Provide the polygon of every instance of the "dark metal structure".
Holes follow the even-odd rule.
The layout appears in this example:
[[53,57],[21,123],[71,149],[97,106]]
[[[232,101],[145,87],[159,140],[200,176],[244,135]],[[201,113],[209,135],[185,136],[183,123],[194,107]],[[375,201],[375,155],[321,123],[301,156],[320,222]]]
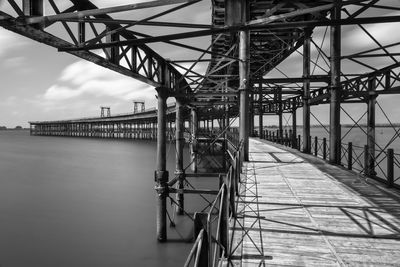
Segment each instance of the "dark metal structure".
[[[53,0],[7,0],[5,9],[0,12],[0,26],[27,37],[154,86],[157,93],[158,109],[119,116],[75,120],[31,123],[32,134],[135,138],[136,136],[157,137],[157,167],[155,175],[158,198],[157,235],[159,241],[167,241],[167,227],[166,201],[171,192],[177,193],[177,213],[184,214],[185,172],[182,161],[184,121],[190,122],[191,150],[194,162],[198,156],[195,145],[201,128],[213,129],[216,121],[220,130],[216,135],[230,140],[240,151],[240,162],[248,160],[248,138],[253,135],[288,144],[305,152],[318,154],[320,146],[323,158],[334,164],[342,164],[345,155],[352,169],[354,145],[342,146],[343,136],[341,117],[345,113],[354,122],[350,130],[355,127],[365,128],[366,147],[361,149],[364,154],[363,172],[373,177],[377,175],[376,169],[382,161],[376,158],[387,154],[387,164],[395,162],[392,150],[385,151],[398,138],[399,130],[395,127],[395,136],[386,144],[377,144],[375,134],[377,101],[378,96],[399,93],[399,50],[400,40],[395,37],[384,43],[368,31],[368,25],[378,25],[383,29],[391,23],[400,23],[400,2],[387,0],[305,0],[283,1],[261,0],[211,0],[211,24],[201,24],[161,21],[156,19],[184,8],[190,9],[202,0],[176,0],[152,1],[98,9],[90,0],[71,0],[61,9],[59,3]],[[320,122],[318,115],[312,113],[311,108],[323,104],[329,105],[329,126],[322,123],[328,133],[328,138],[319,143],[311,139],[311,119]],[[199,58],[165,59],[148,46],[154,43],[167,44],[201,53]],[[170,121],[175,122],[174,129],[176,145],[176,165],[175,178],[170,181],[166,165],[167,126]],[[186,29],[177,33],[153,36],[132,29],[140,25]],[[375,47],[366,49],[355,45],[358,40],[342,38],[343,33],[355,28],[364,34]],[[367,106],[365,127],[343,108],[347,104]],[[156,8],[155,15],[137,20],[118,17],[121,12],[140,10],[145,8]],[[300,74],[286,73],[280,69],[280,64],[298,55]],[[212,39],[209,46],[191,46],[180,40],[208,36]],[[266,130],[265,114],[279,117],[276,134]],[[195,65],[209,62],[205,74],[194,71]],[[298,120],[302,109],[302,138],[298,139]],[[175,97],[176,106],[171,110],[166,104],[169,97]],[[232,121],[239,116],[238,132],[232,129]],[[387,172],[393,185],[393,167],[388,167]],[[284,119],[290,128],[289,134],[284,131]],[[393,125],[382,108],[389,125]],[[285,114],[289,114],[292,121],[286,120]],[[54,25],[58,26],[57,31],[51,31]],[[148,131],[148,135],[136,135]]]

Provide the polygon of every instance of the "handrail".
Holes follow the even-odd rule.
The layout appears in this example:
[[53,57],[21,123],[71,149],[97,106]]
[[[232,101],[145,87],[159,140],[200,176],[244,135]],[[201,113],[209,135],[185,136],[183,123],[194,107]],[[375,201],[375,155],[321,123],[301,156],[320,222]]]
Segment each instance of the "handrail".
[[[231,217],[235,217],[234,203],[237,193],[240,171],[240,156],[243,142],[240,141],[236,151],[231,159],[232,159],[231,165],[221,185],[217,195],[207,213],[200,213],[201,216],[197,216],[198,213],[195,214],[195,225],[200,224],[202,228],[198,235],[194,244],[187,258],[184,266],[188,267],[194,259],[194,267],[203,266],[214,267],[219,262],[229,257],[229,243],[228,239],[229,231],[228,223],[229,217],[229,212]],[[213,233],[213,224],[217,223],[216,231]],[[215,219],[213,215],[216,210],[218,210],[218,214]],[[198,223],[196,222],[196,218],[200,218]],[[205,222],[200,220],[205,218]],[[205,244],[205,239],[207,239],[207,244]],[[207,257],[207,261],[203,258]]]
[[[352,142],[346,143],[341,142],[341,151],[340,164],[350,170],[355,171],[366,176],[387,184],[390,187],[394,187],[400,190],[400,154],[393,152],[395,151],[387,146],[382,148],[377,145],[379,149],[372,147],[357,145],[353,144]],[[321,138],[308,136],[311,147],[310,153],[317,157],[322,157],[325,161],[329,152],[329,142],[327,142],[327,138]],[[268,131],[265,131],[264,139],[286,145],[290,147],[290,140],[296,140],[294,137],[289,139],[289,143],[282,142],[282,140],[272,132]],[[301,150],[300,143],[301,145],[300,135],[297,139],[297,147],[292,147]]]

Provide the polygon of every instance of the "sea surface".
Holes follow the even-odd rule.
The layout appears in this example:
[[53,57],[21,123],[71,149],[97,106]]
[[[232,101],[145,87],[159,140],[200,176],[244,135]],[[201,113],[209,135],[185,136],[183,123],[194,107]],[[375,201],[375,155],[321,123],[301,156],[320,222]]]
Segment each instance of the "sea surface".
[[[175,216],[170,206],[169,214],[177,227],[168,227],[169,238],[172,242],[159,244],[156,240],[156,199],[154,175],[156,152],[156,143],[152,141],[122,140],[67,137],[52,137],[30,136],[28,131],[0,131],[0,267],[41,266],[75,266],[182,266],[193,244],[186,241],[192,239],[192,224],[187,216]],[[201,209],[206,203],[197,196],[186,196],[186,205],[189,212]],[[172,177],[175,165],[175,151],[174,144],[168,145],[168,168]],[[191,178],[192,185],[211,188],[218,186],[216,181],[195,180],[201,178]],[[185,150],[185,167],[189,161],[187,148]]]

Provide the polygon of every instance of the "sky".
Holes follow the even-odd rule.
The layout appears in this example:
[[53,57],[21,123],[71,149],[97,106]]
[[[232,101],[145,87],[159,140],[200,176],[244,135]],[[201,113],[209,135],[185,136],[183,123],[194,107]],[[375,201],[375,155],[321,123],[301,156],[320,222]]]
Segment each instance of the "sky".
[[[146,101],[146,108],[155,106],[155,92],[154,88],[146,84],[62,52],[0,28],[0,75],[1,81],[0,100],[0,124],[9,127],[21,126],[27,127],[29,121],[53,120],[96,116],[100,116],[100,106],[110,106],[112,114],[132,112],[133,108],[132,100]],[[156,19],[160,21],[168,21],[209,24],[211,20],[211,1],[205,0],[177,13]],[[342,47],[344,55],[353,52],[367,49],[377,46],[358,26],[347,26],[342,29],[343,42]],[[384,44],[399,41],[400,35],[392,33],[398,32],[399,23],[392,23],[383,25],[367,25],[366,27],[374,37]],[[151,47],[164,57],[170,59],[197,58],[200,53],[168,45],[152,44]],[[293,77],[301,76],[302,71],[301,54],[296,52],[278,67],[280,71]],[[400,106],[392,95],[377,98],[385,110],[390,110],[391,120],[400,122],[394,114],[400,112]],[[115,17],[140,19],[156,13],[167,8],[158,8],[149,10],[111,15]],[[175,33],[177,29],[136,26],[132,29],[152,35]],[[363,73],[369,71],[363,67],[345,60],[342,65],[342,69],[347,73]],[[324,49],[329,52],[329,38],[323,39],[325,28],[316,28],[313,35],[314,41],[319,44],[324,40]],[[328,105],[312,107],[312,111],[322,122],[328,122]],[[181,41],[205,49],[210,43],[210,37],[203,37]],[[344,105],[346,111],[358,118],[365,111],[366,105]],[[121,0],[113,1],[97,0],[93,2],[100,7],[133,3],[138,1]],[[371,10],[367,15],[400,15],[384,10]],[[7,12],[11,9],[6,1],[0,0],[0,10]],[[375,60],[374,64],[379,67],[392,64],[386,60]],[[47,29],[58,36],[63,35],[58,26]],[[275,70],[265,77],[283,77],[282,73]],[[399,1],[391,0],[382,0],[381,2],[388,5],[399,5]],[[377,109],[377,121],[385,122],[384,114]],[[206,64],[198,65],[195,70],[201,73],[205,71]],[[350,119],[343,112],[342,117],[342,123],[351,123]],[[272,124],[276,122],[274,116],[269,116],[265,119]],[[317,58],[316,48],[313,48],[313,60]],[[323,73],[316,67],[315,75]],[[328,69],[327,64],[321,63],[321,67]],[[297,116],[301,124],[301,112]],[[397,51],[399,47],[395,47],[393,51]],[[312,123],[316,122],[312,117]]]

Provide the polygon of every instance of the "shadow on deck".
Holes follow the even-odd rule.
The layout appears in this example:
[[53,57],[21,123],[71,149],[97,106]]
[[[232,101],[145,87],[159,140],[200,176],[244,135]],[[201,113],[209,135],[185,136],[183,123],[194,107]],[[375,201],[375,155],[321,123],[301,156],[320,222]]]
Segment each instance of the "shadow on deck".
[[250,161],[244,164],[241,191],[237,202],[238,218],[232,226],[234,232],[231,247],[233,254],[231,261],[232,265],[253,266],[275,265],[284,266],[400,266],[400,193],[394,189],[389,189],[383,184],[356,174],[338,166],[333,166],[318,158],[302,154],[297,151],[277,146],[263,140],[250,139]]

